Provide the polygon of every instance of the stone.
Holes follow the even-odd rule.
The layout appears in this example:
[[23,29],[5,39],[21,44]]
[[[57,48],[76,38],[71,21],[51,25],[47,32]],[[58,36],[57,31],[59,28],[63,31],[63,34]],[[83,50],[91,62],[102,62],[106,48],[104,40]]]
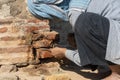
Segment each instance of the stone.
[[4,33],[7,32],[8,28],[7,30],[7,27],[2,27],[4,28],[0,28],[0,33]]
[[19,46],[9,47],[0,47],[0,55],[6,53],[14,53],[27,52],[29,51],[29,46],[25,45],[21,45],[23,46]]
[[14,2],[16,0],[0,0],[0,3],[4,4],[5,3]]
[[10,6],[6,5],[8,4],[3,4],[0,10],[0,16],[1,14],[0,18],[4,18],[10,16],[11,16],[10,13]]
[[52,41],[53,40],[51,40],[41,39],[43,40],[33,41],[32,46],[35,48],[43,48],[41,47],[46,48],[51,47]]
[[0,80],[19,80],[19,77],[8,73],[2,73],[4,74],[0,74]]
[[2,65],[0,68],[0,72],[4,73],[2,72],[9,72],[7,73],[12,72],[16,72],[18,70],[16,66],[17,65]]
[[16,72],[17,71],[17,67],[14,65],[2,65],[0,68],[0,72],[4,73],[2,72],[9,72],[7,73],[12,72]]
[[56,74],[49,76],[46,77],[45,80],[71,80],[71,79],[68,74],[64,73],[60,74]]
[[13,20],[12,18],[8,18],[4,19],[0,19],[0,24],[6,24],[4,25],[9,24],[10,24],[14,21]]
[[25,52],[21,52],[19,53],[8,53],[0,54],[0,65],[9,64],[16,64],[29,63],[32,57],[31,55],[30,57],[31,53]]

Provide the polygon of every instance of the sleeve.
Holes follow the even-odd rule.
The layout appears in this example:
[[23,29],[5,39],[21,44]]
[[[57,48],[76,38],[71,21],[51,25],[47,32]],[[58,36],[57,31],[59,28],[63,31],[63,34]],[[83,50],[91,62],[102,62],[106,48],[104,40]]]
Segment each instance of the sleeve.
[[71,0],[69,4],[69,8],[68,15],[69,21],[72,26],[73,32],[74,30],[75,24],[77,20],[77,19],[80,15],[81,13],[85,12],[86,8],[87,10],[88,5],[90,2],[90,0]]
[[71,10],[68,12],[68,18],[70,23],[72,27],[73,33],[74,31],[75,24],[77,20],[77,19],[83,11]]
[[73,8],[84,9],[84,10],[88,7],[88,3],[89,4],[91,0],[71,0],[69,6],[69,8]]
[[78,51],[68,50],[67,49],[65,54],[66,58],[67,58],[79,66],[81,66],[81,63]]
[[44,3],[51,3],[54,4],[52,3],[58,4],[62,2],[64,0],[31,0],[35,3],[41,3],[39,2]]

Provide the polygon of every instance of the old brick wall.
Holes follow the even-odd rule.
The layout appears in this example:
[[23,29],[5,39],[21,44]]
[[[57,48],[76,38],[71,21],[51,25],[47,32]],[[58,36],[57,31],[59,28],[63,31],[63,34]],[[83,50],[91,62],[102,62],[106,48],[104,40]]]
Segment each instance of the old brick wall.
[[[68,77],[68,74],[63,71],[60,67],[59,61],[62,63],[64,63],[60,61],[62,60],[56,61],[56,59],[46,60],[40,63],[39,65],[39,59],[37,58],[53,57],[50,55],[48,50],[44,50],[45,47],[51,47],[55,46],[53,44],[53,41],[57,41],[55,37],[57,33],[58,35],[59,33],[59,41],[56,43],[62,46],[67,47],[68,45],[67,38],[67,34],[72,31],[71,30],[69,23],[67,23],[57,19],[55,20],[38,19],[31,15],[27,10],[26,1],[24,0],[0,0],[0,80],[44,80],[70,80],[70,77]],[[45,54],[39,55],[40,54],[42,49],[43,49],[43,50]],[[47,35],[41,38],[40,35],[44,33],[45,35]],[[50,42],[50,45],[46,45],[49,44],[49,43],[43,42],[46,41]],[[38,45],[39,44],[43,44],[45,46]],[[40,47],[44,47],[44,48],[41,49]],[[45,77],[46,75],[46,79],[44,79]],[[34,34],[34,38],[33,36]],[[37,66],[36,64],[37,62]]]
[[32,32],[36,30],[44,32],[50,32],[52,30],[58,32],[60,36],[59,45],[66,47],[68,46],[67,38],[67,34],[71,32],[71,25],[70,27],[69,23],[59,20],[58,19],[54,20],[38,19],[31,15],[27,9],[26,1],[24,0],[0,0],[0,64],[12,64],[25,63],[30,61],[33,57],[31,49],[31,38]]
[[35,30],[48,31],[50,31],[49,22],[48,20],[42,20],[34,18],[26,9],[26,5],[25,0],[0,0],[0,65],[5,64],[20,64],[25,63],[23,64],[28,64],[33,57],[31,49],[31,32]]
[[[33,19],[35,20],[23,19],[16,20],[8,18],[8,20],[4,19],[1,19],[0,24],[1,22],[0,29],[0,64],[11,64],[22,63],[29,62],[29,58],[31,58],[32,57],[31,52],[31,46],[30,48],[31,42],[31,32],[35,30],[40,30],[45,31],[49,30],[49,28],[48,21],[44,21]],[[3,24],[4,23],[6,24]]]

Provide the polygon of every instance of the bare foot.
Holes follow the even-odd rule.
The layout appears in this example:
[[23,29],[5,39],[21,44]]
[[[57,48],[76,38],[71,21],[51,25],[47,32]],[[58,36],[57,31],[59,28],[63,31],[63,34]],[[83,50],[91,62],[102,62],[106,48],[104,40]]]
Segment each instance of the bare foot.
[[104,79],[102,80],[120,80],[120,75],[114,72],[112,74]]

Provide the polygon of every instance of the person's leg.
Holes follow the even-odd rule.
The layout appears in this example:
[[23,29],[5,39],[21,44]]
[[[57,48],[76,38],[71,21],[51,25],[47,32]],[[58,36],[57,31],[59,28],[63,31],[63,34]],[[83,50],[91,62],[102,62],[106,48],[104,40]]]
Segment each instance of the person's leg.
[[[84,57],[88,56],[86,57],[88,58],[90,62],[88,63],[95,64],[100,64],[101,62],[102,60],[102,62],[105,61],[105,57],[106,53],[107,42],[109,31],[109,23],[108,19],[99,15],[92,13],[84,13],[80,15],[75,24],[75,33],[74,31],[77,46],[78,52],[79,50],[80,57],[82,61],[80,61],[84,63],[81,64],[85,65],[86,63],[83,61],[85,61],[84,58],[87,59]],[[100,62],[96,62],[97,59],[98,61],[98,58]]]
[[[84,13],[80,15],[77,20],[74,27],[75,28],[74,30],[77,47],[79,54],[81,63],[83,66],[89,64],[95,65],[99,65],[99,68],[98,69],[100,73],[104,73],[105,72],[110,71],[110,70],[107,63],[105,59],[106,51],[107,43],[109,32],[109,20],[106,18],[97,14],[91,13]],[[111,72],[108,74],[109,75]]]

